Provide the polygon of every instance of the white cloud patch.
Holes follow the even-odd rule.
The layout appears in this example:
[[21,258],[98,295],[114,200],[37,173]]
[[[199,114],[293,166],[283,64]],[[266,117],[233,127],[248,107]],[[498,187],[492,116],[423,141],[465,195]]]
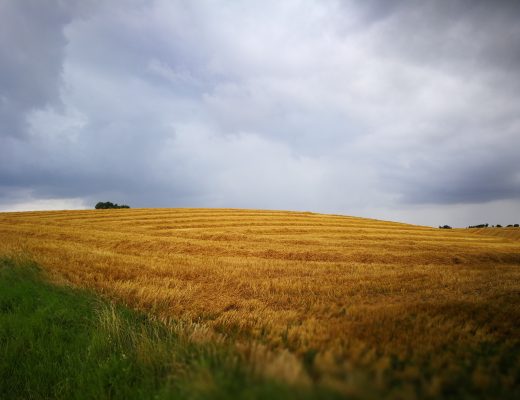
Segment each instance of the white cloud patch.
[[85,209],[90,208],[83,199],[78,198],[68,199],[32,199],[20,199],[13,203],[0,203],[0,211],[5,212],[39,211],[52,210],[68,210]]

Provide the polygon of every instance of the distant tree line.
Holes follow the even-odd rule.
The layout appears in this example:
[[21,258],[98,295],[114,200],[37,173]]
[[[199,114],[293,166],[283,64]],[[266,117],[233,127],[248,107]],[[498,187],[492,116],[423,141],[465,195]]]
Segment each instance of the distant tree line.
[[99,202],[95,205],[95,209],[112,209],[131,208],[127,205],[118,205],[117,203],[107,202]]
[[486,228],[490,225],[486,223],[487,224],[481,224],[472,226],[468,226],[468,228]]
[[[468,228],[488,228],[489,226],[489,224],[485,223],[487,224],[481,224],[472,226],[468,226]],[[444,226],[439,226],[439,229],[452,229],[452,227],[448,225],[442,225]],[[513,227],[517,228],[520,227],[520,224],[510,224],[505,227],[511,228],[509,227]],[[499,224],[495,225],[490,226],[493,228],[502,228],[503,226]]]
[[[468,228],[487,228],[489,225],[487,223],[485,224],[476,225],[472,226],[468,226]],[[520,224],[509,224],[505,227],[520,227]],[[490,226],[493,228],[502,228],[503,226],[499,224],[495,225]]]

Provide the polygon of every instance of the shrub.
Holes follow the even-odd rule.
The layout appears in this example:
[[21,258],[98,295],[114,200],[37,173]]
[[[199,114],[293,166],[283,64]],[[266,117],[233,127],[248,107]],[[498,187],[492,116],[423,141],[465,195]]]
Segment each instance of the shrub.
[[95,205],[95,209],[114,209],[127,208],[131,208],[127,205],[118,205],[116,202],[115,204],[111,202],[99,202]]
[[452,229],[452,227],[448,225],[443,225],[445,226],[439,226],[439,229]]

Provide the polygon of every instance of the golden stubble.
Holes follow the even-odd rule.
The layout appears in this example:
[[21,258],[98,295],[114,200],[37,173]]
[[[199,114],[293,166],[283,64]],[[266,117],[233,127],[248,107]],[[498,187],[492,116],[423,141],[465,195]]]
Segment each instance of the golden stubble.
[[[173,319],[202,327],[205,336],[222,336],[235,341],[251,361],[264,366],[266,374],[283,376],[288,381],[309,381],[301,366],[311,357],[314,377],[348,392],[358,379],[383,380],[395,359],[411,359],[446,369],[452,359],[484,343],[505,343],[507,348],[518,346],[520,275],[520,242],[514,240],[520,230],[446,230],[359,218],[298,212],[222,209],[131,209],[127,210],[107,210],[0,213],[0,251],[4,254],[22,251],[29,254],[56,280],[95,290],[166,321]],[[449,379],[449,368],[444,377],[434,376],[425,385],[434,393],[440,379]],[[405,380],[421,379],[418,371],[409,367],[401,372]],[[475,382],[486,384],[486,368],[475,368]],[[370,378],[359,375],[359,365],[370,371]],[[500,378],[506,383],[512,378],[506,374]]]

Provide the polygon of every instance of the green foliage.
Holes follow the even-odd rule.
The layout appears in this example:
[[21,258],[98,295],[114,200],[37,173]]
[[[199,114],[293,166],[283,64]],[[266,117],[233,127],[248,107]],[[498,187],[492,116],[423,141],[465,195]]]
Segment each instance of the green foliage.
[[106,302],[85,291],[51,285],[42,280],[37,267],[32,262],[0,258],[0,399],[161,399],[165,398],[186,399],[224,399],[229,398],[270,399],[331,397],[331,393],[304,390],[259,378],[250,371],[236,352],[225,345],[214,343],[193,343],[170,326],[152,321],[143,315]]
[[95,205],[95,209],[112,209],[131,208],[127,205],[118,205],[117,203],[107,202],[99,202]]

